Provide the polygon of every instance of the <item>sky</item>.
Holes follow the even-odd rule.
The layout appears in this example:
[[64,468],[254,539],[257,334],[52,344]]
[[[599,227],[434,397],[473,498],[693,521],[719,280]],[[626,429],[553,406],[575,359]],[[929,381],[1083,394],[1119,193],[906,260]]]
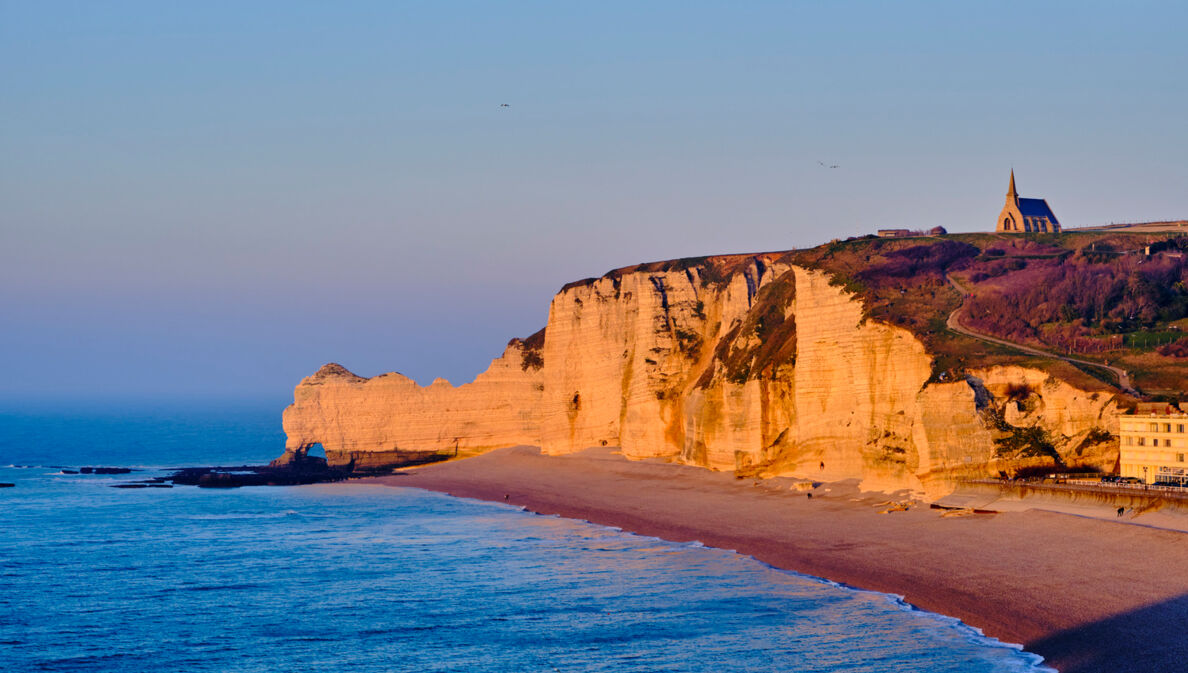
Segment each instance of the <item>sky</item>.
[[544,327],[551,297],[564,283],[639,262],[696,255],[792,249],[891,227],[984,231],[993,227],[1013,166],[1022,196],[1047,198],[1064,226],[1188,218],[1188,3],[1176,2],[373,2],[0,2],[0,400],[201,398],[287,400],[298,380],[333,360],[366,377],[395,370],[426,384],[440,376],[458,384],[472,380],[508,342]]

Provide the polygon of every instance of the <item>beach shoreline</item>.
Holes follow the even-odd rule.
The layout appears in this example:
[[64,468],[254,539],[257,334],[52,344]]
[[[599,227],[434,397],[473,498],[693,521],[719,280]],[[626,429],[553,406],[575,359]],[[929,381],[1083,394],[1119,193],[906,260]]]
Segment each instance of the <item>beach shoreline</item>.
[[771,566],[834,581],[847,586],[902,596],[911,606],[956,618],[1003,642],[1017,643],[1063,673],[1179,670],[1188,657],[1188,535],[1180,531],[1032,509],[952,518],[924,505],[880,515],[888,507],[886,494],[860,492],[852,483],[825,484],[807,493],[785,479],[735,479],[732,474],[654,461],[628,461],[606,447],[558,457],[543,456],[535,447],[517,447],[359,481],[417,488],[521,506],[531,511],[587,521],[677,542],[695,541],[751,556]]

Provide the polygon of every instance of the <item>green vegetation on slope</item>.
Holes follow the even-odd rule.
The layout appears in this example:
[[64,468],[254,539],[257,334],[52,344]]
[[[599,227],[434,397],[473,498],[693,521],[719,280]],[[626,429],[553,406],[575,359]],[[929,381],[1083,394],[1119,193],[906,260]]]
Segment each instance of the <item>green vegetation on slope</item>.
[[[953,333],[945,327],[948,316],[966,300],[961,320],[967,328],[1013,342],[1093,361],[1116,364],[1130,371],[1135,384],[1152,392],[1173,393],[1188,385],[1188,339],[1177,339],[1188,318],[1188,239],[1166,234],[1092,233],[1021,235],[974,234],[898,239],[859,238],[836,242],[794,254],[794,262],[831,272],[838,283],[864,300],[870,318],[904,327],[921,339],[935,356],[934,379],[949,380],[970,368],[1002,364],[1038,366],[1082,386],[1099,389],[1105,376],[1096,368],[1036,357]],[[950,274],[971,291],[964,299],[946,280]]]

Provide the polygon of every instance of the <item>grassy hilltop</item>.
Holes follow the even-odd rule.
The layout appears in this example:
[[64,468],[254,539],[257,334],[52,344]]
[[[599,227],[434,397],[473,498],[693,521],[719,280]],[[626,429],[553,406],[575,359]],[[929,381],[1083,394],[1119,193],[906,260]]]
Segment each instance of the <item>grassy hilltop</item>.
[[865,300],[869,317],[904,327],[919,337],[936,357],[934,378],[958,377],[968,368],[999,364],[1024,364],[1041,367],[1083,386],[1100,388],[1116,382],[1105,370],[1032,355],[958,334],[945,327],[949,315],[963,305],[961,323],[976,332],[1085,360],[1115,365],[1130,372],[1132,383],[1147,395],[1175,397],[1188,386],[1188,236],[1162,233],[1073,232],[1057,234],[962,234],[894,239],[867,237],[837,241],[813,249],[789,253],[792,261],[831,272],[839,283]]

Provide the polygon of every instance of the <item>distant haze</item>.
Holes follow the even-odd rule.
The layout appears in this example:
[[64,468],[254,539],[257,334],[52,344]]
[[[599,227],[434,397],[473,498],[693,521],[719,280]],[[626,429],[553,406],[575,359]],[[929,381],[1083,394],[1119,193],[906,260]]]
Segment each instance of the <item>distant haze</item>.
[[396,369],[426,384],[438,375],[462,384],[481,371],[511,337],[528,335],[545,325],[550,297],[563,283],[641,261],[706,254],[787,249],[894,227],[991,230],[1014,166],[1021,196],[1046,198],[1064,226],[1188,217],[1188,6],[1183,3],[851,3],[13,2],[0,4],[0,398],[257,397],[284,401],[299,379],[331,360],[365,376]]

